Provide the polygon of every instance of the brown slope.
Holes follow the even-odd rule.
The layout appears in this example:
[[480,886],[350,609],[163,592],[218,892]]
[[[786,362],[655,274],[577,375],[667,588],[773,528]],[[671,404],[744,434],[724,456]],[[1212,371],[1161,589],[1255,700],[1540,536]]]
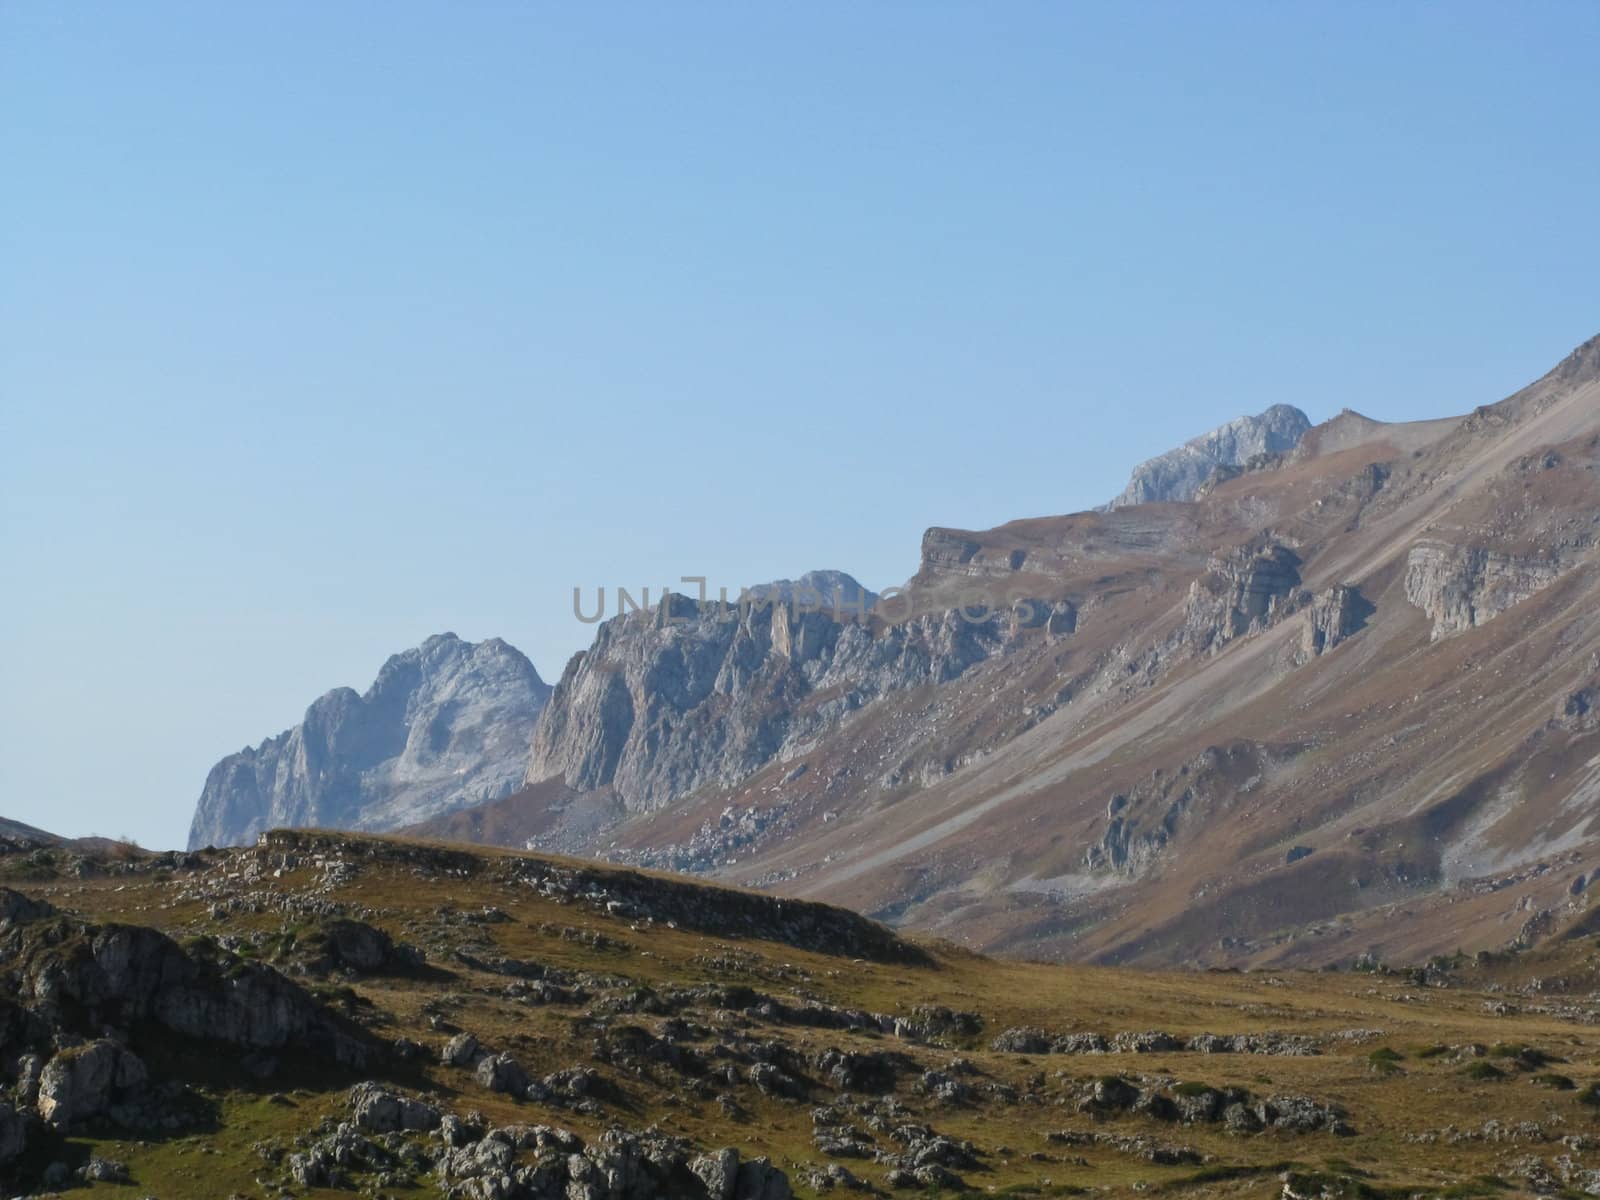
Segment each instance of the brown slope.
[[[854,906],[987,947],[1113,961],[1317,961],[1384,946],[1409,953],[1503,944],[1543,909],[1560,909],[1573,870],[1600,862],[1594,835],[1596,732],[1587,718],[1561,718],[1571,697],[1600,680],[1596,549],[1600,503],[1600,338],[1519,394],[1458,419],[1389,426],[1347,412],[1311,433],[1297,453],[1217,483],[1194,502],[1015,522],[991,531],[930,530],[914,587],[951,603],[974,582],[1075,605],[1078,625],[1068,637],[1027,629],[953,681],[887,693],[800,751],[730,786],[709,787],[559,846],[696,869]],[[1317,655],[1310,624],[1339,598],[1335,585],[1351,585],[1348,638]],[[544,814],[516,828],[557,828],[546,799],[512,803]],[[1241,612],[1270,592],[1267,612]]]
[[[1097,930],[1072,939],[1073,953],[1138,953],[1153,943],[1155,957],[1193,955],[1198,947],[1374,906],[1391,890],[1433,886],[1437,867],[1385,863],[1382,845],[1357,849],[1372,874],[1351,897],[1317,882],[1310,859],[1279,887],[1246,879],[1265,864],[1236,863],[1242,830],[1270,829],[1287,836],[1364,814],[1396,821],[1468,767],[1504,763],[1579,681],[1595,648],[1583,618],[1595,609],[1592,581],[1581,572],[1561,591],[1475,631],[1465,644],[1431,644],[1421,613],[1405,601],[1401,565],[1415,535],[1444,533],[1503,550],[1591,552],[1597,496],[1594,469],[1595,385],[1580,375],[1565,391],[1542,384],[1450,431],[1430,450],[1389,471],[1403,499],[1391,503],[1380,488],[1364,506],[1347,485],[1298,513],[1281,501],[1274,511],[1306,556],[1306,577],[1314,579],[1323,559],[1370,557],[1375,568],[1354,581],[1379,589],[1378,620],[1342,651],[1284,675],[1279,668],[1294,639],[1288,626],[1233,647],[1195,672],[1174,671],[1143,703],[1089,736],[1040,747],[1044,732],[1019,739],[1000,760],[931,801],[912,827],[883,830],[816,882],[870,904],[894,877],[904,906],[908,879],[935,893],[938,912],[902,914],[947,928],[979,927],[987,944],[1019,944],[1017,929],[1031,929],[1047,947],[1072,934],[1090,912]],[[1241,739],[1322,747],[1327,764],[1309,778],[1285,772],[1281,789],[1262,784],[1249,805],[1188,834],[1170,870],[1104,892],[1104,877],[1087,876],[1073,861],[1114,790],[1154,768],[1178,769],[1202,747]],[[1269,477],[1240,479],[1218,489],[1211,505],[1238,497],[1264,511],[1305,485],[1296,470],[1316,475],[1314,459]],[[1520,679],[1515,692],[1478,692],[1457,678],[1472,653],[1509,656]],[[1501,819],[1486,834],[1507,844],[1498,865],[1510,868],[1547,847]],[[974,895],[953,883],[968,860],[997,864],[1003,849],[1010,863]],[[1408,721],[1426,733],[1405,746],[1385,727]],[[1178,932],[1151,943],[1164,905]],[[1045,828],[1060,851],[1024,852]],[[1534,453],[1552,438],[1568,439],[1555,456]],[[1345,524],[1331,532],[1321,513],[1331,507]],[[1216,897],[1247,888],[1230,908]],[[1288,905],[1302,889],[1318,899]],[[1544,793],[1562,796],[1560,779]]]

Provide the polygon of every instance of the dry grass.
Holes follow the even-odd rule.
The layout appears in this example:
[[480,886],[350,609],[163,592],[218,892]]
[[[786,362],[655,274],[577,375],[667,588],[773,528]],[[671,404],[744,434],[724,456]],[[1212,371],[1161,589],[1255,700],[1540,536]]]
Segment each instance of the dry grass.
[[[1078,1188],[1153,1188],[1197,1195],[1277,1195],[1287,1165],[1357,1181],[1374,1193],[1445,1193],[1506,1172],[1515,1157],[1564,1153],[1562,1146],[1411,1140],[1446,1128],[1477,1131],[1487,1122],[1538,1121],[1555,1136],[1600,1132],[1600,1112],[1582,1101],[1600,1080],[1600,1037],[1591,1026],[1553,1013],[1490,1011],[1519,974],[1561,971],[1582,985],[1595,965],[1590,941],[1462,972],[1460,987],[1421,987],[1402,976],[1319,972],[1154,972],[999,961],[936,945],[926,966],[899,965],[802,951],[781,943],[723,938],[608,916],[590,904],[565,903],[480,875],[424,879],[408,868],[362,861],[353,877],[329,894],[401,940],[437,946],[463,928],[457,915],[498,908],[507,920],[468,926],[476,949],[556,967],[625,976],[636,986],[746,984],[763,992],[902,1014],[927,1003],[981,1012],[986,1030],[965,1044],[931,1048],[868,1035],[774,1025],[766,1032],[809,1055],[826,1047],[898,1050],[922,1068],[944,1069],[960,1055],[981,1074],[1039,1097],[1034,1103],[940,1107],[911,1089],[915,1075],[903,1076],[899,1099],[944,1133],[971,1139],[985,1152],[986,1170],[967,1175],[979,1189],[1013,1195],[1054,1195]],[[134,1169],[136,1186],[104,1193],[171,1198],[261,1194],[253,1142],[291,1137],[338,1108],[337,1090],[350,1080],[285,1077],[250,1085],[221,1073],[198,1083],[220,1106],[218,1129],[156,1143],[77,1138],[78,1149],[122,1158]],[[706,1146],[732,1145],[773,1156],[797,1180],[822,1160],[811,1143],[810,1106],[738,1092],[747,1115],[735,1121],[679,1078],[634,1078],[602,1066],[621,1097],[596,1119],[487,1094],[464,1072],[430,1063],[409,1080],[457,1110],[478,1108],[496,1122],[548,1121],[592,1136],[613,1121],[636,1128],[653,1123]],[[504,995],[507,981],[434,952],[429,973],[349,980],[375,1035],[438,1045],[446,1035],[429,1027],[428,1011],[513,1054],[536,1075],[590,1062],[594,1026],[576,1006],[534,1007]],[[1181,1126],[1128,1116],[1097,1124],[1075,1110],[1076,1087],[1110,1071],[1137,1078],[1246,1088],[1258,1097],[1291,1091],[1345,1107],[1357,1134],[1228,1136],[1220,1126]],[[154,924],[177,936],[279,934],[289,922],[271,911],[211,918],[207,900],[181,898],[201,884],[218,885],[254,852],[216,856],[200,874],[129,863],[99,879],[24,878],[0,863],[0,879],[88,917]],[[987,1048],[994,1033],[1021,1024],[1056,1032],[1291,1033],[1326,1035],[1349,1029],[1379,1029],[1380,1037],[1330,1041],[1317,1057],[1179,1053],[1067,1056],[1001,1054]],[[1059,1128],[1145,1135],[1193,1147],[1208,1157],[1203,1166],[1156,1166],[1103,1146],[1063,1147],[1046,1136]],[[237,886],[257,897],[315,891],[322,876],[306,866]],[[558,934],[564,928],[603,936],[599,948]],[[630,1014],[617,1021],[655,1028],[659,1018]],[[881,1183],[881,1168],[850,1162],[851,1168]],[[285,1092],[288,1104],[268,1102],[267,1088]],[[1483,1057],[1448,1049],[1476,1044]]]

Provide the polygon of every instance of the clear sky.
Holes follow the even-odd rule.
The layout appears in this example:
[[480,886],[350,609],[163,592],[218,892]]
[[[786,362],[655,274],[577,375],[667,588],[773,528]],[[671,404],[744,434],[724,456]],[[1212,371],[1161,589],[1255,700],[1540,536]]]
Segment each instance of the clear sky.
[[1347,405],[1387,420],[1442,415],[1501,398],[1599,330],[1600,7],[1592,3],[917,4],[92,4],[0,2],[0,705],[0,814],[70,834],[129,834],[150,845],[180,845],[209,765],[292,724],[330,686],[367,687],[386,656],[440,630],[512,640],[553,680],[592,631],[570,615],[573,585],[656,585],[690,573],[736,585],[835,566],[880,587],[910,575],[925,526],[976,526],[1087,507],[1118,491],[1131,464],[1232,416],[1291,401],[1320,421]]

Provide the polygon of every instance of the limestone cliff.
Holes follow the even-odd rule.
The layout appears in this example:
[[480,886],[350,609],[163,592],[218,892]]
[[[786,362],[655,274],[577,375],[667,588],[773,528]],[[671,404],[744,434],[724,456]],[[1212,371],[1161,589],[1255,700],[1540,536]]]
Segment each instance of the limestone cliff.
[[312,703],[300,725],[223,759],[209,772],[191,827],[189,846],[242,844],[274,826],[314,826],[382,831],[508,795],[521,780],[529,736],[550,691],[525,656],[498,638],[474,644],[445,633],[390,658],[364,696],[347,687],[333,690]]
[[1245,467],[1258,457],[1284,454],[1294,449],[1312,424],[1300,409],[1280,403],[1257,415],[1237,418],[1168,452],[1143,463],[1134,470],[1126,488],[1106,507],[1113,509],[1145,503],[1192,500],[1219,469],[1225,470]]

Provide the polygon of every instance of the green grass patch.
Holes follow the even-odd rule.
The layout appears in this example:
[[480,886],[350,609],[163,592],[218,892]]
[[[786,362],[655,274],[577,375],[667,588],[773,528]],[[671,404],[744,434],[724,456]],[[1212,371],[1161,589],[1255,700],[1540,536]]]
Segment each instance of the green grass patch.
[[1491,1057],[1514,1060],[1523,1069],[1534,1069],[1545,1065],[1555,1060],[1545,1052],[1535,1047],[1519,1043],[1497,1043],[1488,1049]]
[[1379,1047],[1371,1052],[1368,1056],[1369,1066],[1373,1072],[1382,1075],[1392,1075],[1400,1073],[1401,1069],[1399,1065],[1404,1059],[1404,1055],[1389,1047]]

